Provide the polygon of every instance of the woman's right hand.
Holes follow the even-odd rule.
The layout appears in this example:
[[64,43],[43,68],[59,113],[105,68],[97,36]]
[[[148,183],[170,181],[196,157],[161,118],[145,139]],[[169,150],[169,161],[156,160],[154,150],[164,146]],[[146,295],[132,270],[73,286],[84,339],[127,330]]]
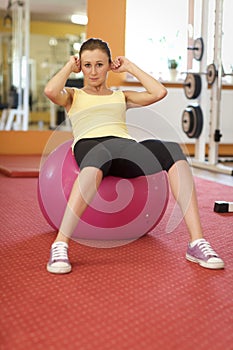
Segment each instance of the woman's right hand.
[[71,56],[69,62],[71,64],[71,68],[73,73],[79,73],[81,70],[81,66],[80,59],[76,56]]

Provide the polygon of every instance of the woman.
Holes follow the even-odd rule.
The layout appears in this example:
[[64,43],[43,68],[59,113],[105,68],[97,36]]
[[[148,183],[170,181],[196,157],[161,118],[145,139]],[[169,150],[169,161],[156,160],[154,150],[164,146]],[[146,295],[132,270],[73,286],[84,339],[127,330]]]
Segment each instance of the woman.
[[[99,39],[91,38],[82,44],[80,51],[79,58],[73,56],[65,65],[47,84],[44,91],[46,96],[54,103],[64,107],[71,121],[74,138],[72,148],[74,156],[80,169],[80,173],[73,186],[60,228],[51,249],[50,259],[47,265],[47,270],[52,273],[67,273],[71,271],[71,266],[68,256],[68,246],[69,240],[80,218],[94,196],[103,178],[110,175],[128,178],[155,173],[163,169],[167,171],[171,190],[182,211],[190,236],[186,257],[190,261],[197,263],[204,267],[212,269],[219,269],[224,267],[224,263],[203,236],[192,175],[187,161],[178,144],[171,142],[162,142],[158,140],[146,140],[140,143],[136,141],[128,134],[125,119],[126,109],[136,107],[147,106],[164,98],[168,92],[164,86],[125,57],[120,56],[113,60],[107,43]],[[145,90],[141,92],[131,91],[113,91],[108,88],[106,81],[109,70],[115,73],[127,72],[137,78]],[[84,87],[80,89],[64,87],[70,73],[78,73],[82,70],[84,77]]]

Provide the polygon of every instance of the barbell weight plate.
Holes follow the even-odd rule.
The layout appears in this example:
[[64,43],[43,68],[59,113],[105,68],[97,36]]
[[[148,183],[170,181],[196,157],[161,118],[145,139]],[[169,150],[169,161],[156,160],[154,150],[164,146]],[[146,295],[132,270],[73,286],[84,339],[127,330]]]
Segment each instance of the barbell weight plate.
[[198,138],[200,135],[202,131],[203,125],[203,115],[201,107],[197,105],[198,106],[190,106],[191,110],[192,108],[193,118],[193,130],[190,131],[188,135],[189,138]]
[[193,129],[193,113],[191,109],[192,108],[187,107],[184,111],[182,115],[182,128],[184,132],[184,133],[188,135]]
[[209,65],[208,64],[206,77],[207,79],[207,83],[210,85],[212,85],[214,82],[218,74],[218,72],[214,63],[213,63]]
[[184,88],[185,96],[189,99],[193,99],[197,98],[200,94],[201,93],[202,83],[200,75],[196,73],[188,73],[184,82]]
[[193,54],[194,58],[198,61],[202,61],[201,60],[203,56],[204,50],[204,43],[202,38],[201,37],[196,39],[195,39],[194,43],[194,47]]
[[198,138],[200,135],[202,131],[203,125],[203,114],[200,106],[193,106],[189,105],[184,111],[182,115],[182,128],[186,135],[190,138]]

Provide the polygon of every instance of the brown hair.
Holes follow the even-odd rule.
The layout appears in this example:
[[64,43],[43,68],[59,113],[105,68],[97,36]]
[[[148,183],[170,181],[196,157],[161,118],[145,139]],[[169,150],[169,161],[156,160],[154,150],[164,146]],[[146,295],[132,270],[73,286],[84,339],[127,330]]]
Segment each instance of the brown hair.
[[82,44],[80,50],[79,55],[81,59],[82,52],[86,50],[88,50],[92,51],[96,49],[98,49],[106,53],[109,59],[109,63],[113,62],[112,61],[111,56],[111,52],[107,43],[108,42],[102,41],[104,40],[94,38],[90,38]]

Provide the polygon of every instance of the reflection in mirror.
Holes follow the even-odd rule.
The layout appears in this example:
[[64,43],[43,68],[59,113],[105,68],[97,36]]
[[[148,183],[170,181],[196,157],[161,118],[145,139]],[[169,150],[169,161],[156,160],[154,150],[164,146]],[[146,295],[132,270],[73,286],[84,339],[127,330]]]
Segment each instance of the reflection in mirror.
[[[50,23],[44,22],[32,22],[30,27],[29,50],[30,48],[29,59],[29,121],[28,129],[54,129],[61,120],[63,121],[65,117],[64,111],[55,106],[52,106],[48,99],[43,95],[44,87],[47,82],[67,61],[70,55],[78,55],[81,44],[86,39],[85,27],[76,25],[74,27],[64,24],[63,36],[61,33],[61,23],[53,23],[50,27]],[[18,77],[21,76],[21,83],[26,75],[23,54],[21,58],[21,65],[16,64],[13,53],[13,49],[17,43],[17,36],[13,35],[10,28],[2,28],[0,36],[0,130],[6,130],[5,126],[9,118],[9,114],[12,109],[16,110],[18,106],[19,96],[19,81]],[[70,77],[75,85],[82,86],[82,73],[78,74],[72,74]],[[17,116],[15,115],[9,130],[15,130]],[[4,123],[2,118],[3,111],[6,117]],[[24,94],[24,88],[23,86],[22,99]],[[57,36],[52,34],[58,32]]]

